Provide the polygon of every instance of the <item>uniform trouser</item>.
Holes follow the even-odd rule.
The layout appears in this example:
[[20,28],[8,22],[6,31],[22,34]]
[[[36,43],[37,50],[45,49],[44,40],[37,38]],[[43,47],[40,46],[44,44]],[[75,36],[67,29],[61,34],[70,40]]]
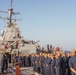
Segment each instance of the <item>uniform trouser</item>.
[[4,73],[4,65],[5,67],[4,63],[3,66],[1,68],[1,72]]
[[62,75],[66,75],[66,67],[64,66],[62,66]]
[[66,75],[71,75],[71,72],[69,66],[66,70]]
[[49,65],[48,67],[47,65],[45,69],[47,69],[45,71],[45,75],[50,75]]
[[33,64],[31,61],[31,66],[32,68]]
[[22,67],[22,61],[20,64],[20,67]]
[[26,65],[25,64],[25,60],[24,63],[24,68]]
[[51,75],[51,65],[49,65],[49,70],[48,68],[49,75]]
[[21,64],[21,67],[24,67],[24,62],[22,60]]
[[1,68],[1,72],[4,73],[4,68],[5,70],[7,66],[6,63],[3,62]]
[[41,61],[40,66],[40,72],[42,75],[43,71],[43,65]]
[[45,75],[45,66],[43,64],[43,75]]
[[31,61],[29,59],[29,66],[31,66]]
[[15,66],[15,60],[13,60],[13,66]]
[[34,63],[32,63],[33,65],[33,71],[35,71],[34,67]]
[[55,71],[56,69],[56,75],[61,75],[61,68],[60,67],[56,67]]
[[8,67],[8,62],[6,62],[5,67],[6,71]]
[[55,68],[51,66],[51,75],[55,75]]
[[25,61],[26,68],[27,67],[29,66],[29,62]]
[[37,64],[33,63],[33,70],[36,71],[36,65]]
[[43,75],[49,75],[49,66],[44,66],[44,70]]
[[40,73],[38,72],[40,72],[40,68],[38,63],[36,63],[36,72]]
[[76,75],[75,73],[71,72],[71,75]]

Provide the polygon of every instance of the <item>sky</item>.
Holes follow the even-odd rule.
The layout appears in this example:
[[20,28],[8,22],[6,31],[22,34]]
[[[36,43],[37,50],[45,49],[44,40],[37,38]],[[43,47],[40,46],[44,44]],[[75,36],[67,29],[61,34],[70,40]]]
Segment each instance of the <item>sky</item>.
[[[65,50],[69,50],[76,49],[76,0],[13,0],[13,4],[12,8],[13,7],[15,12],[20,12],[20,15],[13,16],[18,19],[22,19],[22,21],[19,21],[17,22],[20,30],[21,31],[21,35],[25,37],[26,40],[32,40],[36,41],[40,40],[39,44],[40,44],[42,48],[44,46],[45,48],[47,44],[48,44],[52,45],[56,47],[57,46],[61,47]],[[10,0],[0,0],[0,10],[8,11],[8,9],[10,5]],[[2,20],[0,18],[0,31],[3,30],[6,23]],[[6,16],[7,18],[7,14],[3,13],[0,13],[0,16],[4,17]]]

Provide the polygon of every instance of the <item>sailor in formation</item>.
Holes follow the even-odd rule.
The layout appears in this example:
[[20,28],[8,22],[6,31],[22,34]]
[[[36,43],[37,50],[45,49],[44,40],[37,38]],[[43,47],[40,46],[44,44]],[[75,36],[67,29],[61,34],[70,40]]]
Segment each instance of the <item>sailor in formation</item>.
[[69,66],[71,71],[71,75],[76,75],[76,52],[74,51],[72,51],[71,54],[72,56],[69,60]]
[[[39,54],[32,54],[32,58],[34,58],[32,61],[33,66],[33,70],[44,75],[76,75],[76,55],[74,54],[73,56],[73,53],[67,53],[69,54],[63,53],[53,53],[49,54],[45,53],[41,53]],[[36,65],[36,64],[38,64],[38,69]],[[36,59],[37,57],[38,55],[38,60]]]
[[29,54],[23,55],[18,55],[20,56],[16,55],[15,59],[16,57],[16,61],[20,62],[20,66],[22,67],[26,67],[31,66],[33,67],[33,71],[38,72],[36,73],[40,73],[44,75],[76,75],[76,57],[75,50],[74,52],[68,53],[66,54],[65,52],[61,53],[43,53],[35,54],[27,55]]
[[[61,53],[47,53],[33,54],[29,55],[27,54],[23,55],[19,54],[20,55],[15,55],[13,56],[14,60],[14,63],[19,63],[20,65],[20,67],[28,67],[32,66],[33,67],[33,71],[34,71],[41,74],[46,75],[76,75],[76,51],[72,51],[71,53],[67,53],[67,55],[65,52]],[[8,68],[8,60],[6,54],[4,54],[2,59],[2,63],[1,70],[3,74],[4,72],[4,70]]]

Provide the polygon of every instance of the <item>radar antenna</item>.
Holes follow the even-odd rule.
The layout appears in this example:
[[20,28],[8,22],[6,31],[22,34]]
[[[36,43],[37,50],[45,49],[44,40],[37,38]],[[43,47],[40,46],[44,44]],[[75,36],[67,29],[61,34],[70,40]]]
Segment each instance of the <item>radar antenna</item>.
[[5,11],[0,10],[1,13],[7,13],[8,14],[8,18],[4,18],[0,16],[0,18],[6,22],[5,19],[7,20],[7,26],[10,27],[14,24],[12,24],[13,21],[11,20],[18,21],[22,19],[15,19],[11,17],[14,15],[21,14],[19,12],[15,13],[17,12],[13,12],[13,10],[12,6],[13,0],[10,0],[10,7],[7,12]]

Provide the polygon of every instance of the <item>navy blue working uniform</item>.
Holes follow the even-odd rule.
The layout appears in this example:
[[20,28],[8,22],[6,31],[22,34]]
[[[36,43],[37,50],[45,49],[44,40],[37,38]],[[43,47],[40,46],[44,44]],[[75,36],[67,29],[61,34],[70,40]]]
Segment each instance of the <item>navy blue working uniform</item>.
[[21,67],[24,67],[24,57],[22,55],[21,60]]
[[26,66],[25,63],[25,56],[23,56],[23,60],[24,68]]
[[35,71],[34,64],[35,64],[34,60],[34,56],[32,56],[31,59],[32,64],[33,68],[33,71]]
[[35,60],[36,68],[36,72],[38,72],[39,74],[40,70],[39,61],[39,57],[36,57],[36,62]]
[[42,56],[42,71],[43,75],[44,75],[44,70],[45,72],[44,67],[44,62],[45,58],[46,57]]
[[46,56],[43,63],[43,66],[44,70],[43,75],[49,75],[49,70],[48,59]]
[[7,60],[8,62],[7,57],[4,53],[1,63],[1,70],[3,74],[5,69],[6,71],[8,67],[8,63]]
[[42,75],[43,71],[43,57],[41,56],[39,57],[40,63],[40,72]]
[[31,55],[29,55],[28,58],[29,62],[29,66],[33,66],[31,64]]
[[51,64],[51,75],[55,75],[55,59],[52,59]]
[[51,58],[47,58],[48,69],[48,73],[50,74],[47,75],[51,75],[51,65],[52,59]]
[[[73,68],[76,72],[76,55],[72,57],[69,59],[69,68]],[[71,75],[76,75],[76,73],[75,73],[71,71]]]
[[66,75],[66,71],[67,63],[67,57],[65,56],[63,57],[62,58],[61,67],[62,71],[62,75]]
[[60,56],[57,60],[56,58],[55,67],[56,75],[61,75],[61,64],[62,58]]
[[20,63],[20,67],[21,65],[22,57],[20,56],[18,56],[18,62]]
[[18,61],[18,56],[16,56],[15,58],[16,60],[16,64]]
[[67,74],[67,75],[71,75],[71,72],[69,66],[69,61],[70,57],[67,57],[67,62],[66,60],[67,64],[67,67],[66,65],[67,71],[66,70]]
[[32,58],[33,68],[33,70],[36,71],[36,66],[35,62],[36,58],[34,55]]
[[27,57],[26,55],[25,60],[25,64],[27,68],[29,65],[28,55]]

